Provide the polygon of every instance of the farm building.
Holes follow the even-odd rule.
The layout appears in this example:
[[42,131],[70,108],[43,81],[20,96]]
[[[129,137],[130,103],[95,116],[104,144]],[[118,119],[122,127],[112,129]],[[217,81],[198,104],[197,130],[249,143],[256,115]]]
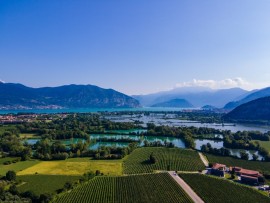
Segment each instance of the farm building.
[[216,163],[214,163],[212,167],[209,171],[210,174],[213,175],[219,176],[221,177],[225,177],[226,167],[227,166],[222,164]]
[[252,170],[245,169],[238,167],[234,167],[230,170],[235,170],[233,171],[237,174],[236,175],[240,176],[242,184],[243,183],[254,185],[258,185],[261,182],[263,182],[263,176],[260,172]]

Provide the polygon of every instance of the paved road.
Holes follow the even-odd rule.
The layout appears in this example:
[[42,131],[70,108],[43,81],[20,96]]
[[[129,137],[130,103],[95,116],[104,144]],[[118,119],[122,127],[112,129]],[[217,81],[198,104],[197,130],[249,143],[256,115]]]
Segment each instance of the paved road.
[[199,155],[202,161],[207,168],[209,166],[209,162],[208,161],[203,155],[201,152],[198,152]]
[[185,181],[184,183],[184,180],[177,175],[174,175],[174,171],[170,171],[168,172],[171,176],[183,189],[190,197],[195,203],[204,203],[204,202],[192,189]]

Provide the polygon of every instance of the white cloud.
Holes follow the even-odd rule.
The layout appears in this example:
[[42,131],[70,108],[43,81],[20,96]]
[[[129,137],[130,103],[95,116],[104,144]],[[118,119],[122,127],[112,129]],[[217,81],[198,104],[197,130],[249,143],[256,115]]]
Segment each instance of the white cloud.
[[240,77],[236,77],[238,78],[230,78],[222,80],[203,80],[193,79],[193,81],[187,82],[178,83],[174,86],[177,87],[208,87],[214,89],[223,89],[236,87],[240,87],[246,89],[251,89],[252,87],[252,86],[249,82],[245,80]]

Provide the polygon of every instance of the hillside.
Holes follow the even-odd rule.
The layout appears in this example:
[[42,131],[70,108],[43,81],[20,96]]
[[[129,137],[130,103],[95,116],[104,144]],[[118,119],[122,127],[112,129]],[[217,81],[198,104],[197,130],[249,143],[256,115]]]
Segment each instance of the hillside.
[[245,98],[242,98],[238,99],[240,100],[232,101],[228,103],[224,106],[224,109],[233,109],[243,104],[251,101],[254,100],[264,97],[270,96],[270,87],[266,87],[268,88],[260,89],[262,90],[253,91],[249,94],[244,97]]
[[248,91],[239,88],[223,89],[217,89],[219,90],[203,87],[180,87],[182,88],[177,88],[169,91],[165,91],[152,94],[144,95],[135,95],[132,97],[136,99],[144,106],[151,106],[160,103],[175,99],[180,98],[184,99],[190,102],[195,107],[201,107],[207,105],[214,106],[220,108],[224,106],[228,102],[236,100],[247,93]]
[[190,108],[194,107],[191,103],[184,99],[172,99],[174,100],[170,100],[165,102],[158,103],[151,106],[152,107],[170,107],[185,108]]
[[68,85],[56,87],[52,87],[36,88],[27,87],[21,84],[5,83],[0,83],[0,108],[10,109],[31,108],[35,108],[39,109],[44,108],[108,108],[131,107],[138,107],[140,106],[138,101],[126,95],[116,91],[112,89],[104,89],[97,86],[91,85]]
[[265,120],[269,121],[270,119],[270,97],[262,97],[264,98],[257,99],[241,105],[237,107],[233,110],[224,116],[224,119],[228,120],[245,121],[252,121]]

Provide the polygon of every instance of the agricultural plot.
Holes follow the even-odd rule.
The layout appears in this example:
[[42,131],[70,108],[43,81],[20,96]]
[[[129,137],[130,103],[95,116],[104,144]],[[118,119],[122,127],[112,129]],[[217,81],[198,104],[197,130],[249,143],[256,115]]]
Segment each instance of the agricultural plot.
[[23,176],[17,176],[17,180],[21,181],[23,182],[17,186],[19,187],[17,187],[20,193],[21,192],[31,191],[35,194],[38,195],[46,193],[54,193],[58,190],[63,188],[64,184],[67,182],[74,182],[78,180],[79,180],[80,176],[73,176],[53,175],[25,175]]
[[233,202],[242,203],[256,203],[254,202],[263,203],[270,203],[270,198],[249,187],[243,186],[227,180],[219,178],[206,176],[207,175],[193,174],[179,174],[193,189],[205,202],[210,203],[235,203]]
[[27,161],[22,161],[15,163],[14,163],[7,165],[1,165],[0,168],[0,175],[5,175],[7,171],[12,170],[18,173],[21,171],[33,166],[39,163],[40,163],[40,161],[34,160],[31,160]]
[[259,142],[260,146],[264,148],[270,152],[270,141],[265,141],[255,140]]
[[114,177],[97,177],[67,193],[66,193],[54,201],[57,203],[70,203],[77,202],[84,203],[82,202],[101,203],[110,203],[114,202],[119,203],[141,203],[145,202],[166,203],[188,203],[193,201],[189,197],[176,182],[172,179],[168,173],[161,173],[157,174],[137,175],[130,176]]
[[[124,162],[123,167],[124,165],[124,174],[152,173],[155,170],[166,170],[189,171],[196,171],[204,169],[205,167],[198,154],[196,151],[180,149],[178,148],[155,148],[148,147],[146,148],[139,148],[135,150],[130,154]],[[154,164],[150,163],[149,158],[152,152],[157,160]]]
[[251,161],[248,161],[235,158],[231,157],[227,157],[217,156],[209,154],[206,155],[210,163],[219,163],[224,164],[228,166],[235,166],[242,167],[247,169],[256,170],[264,172],[270,172],[270,162]]
[[99,160],[90,160],[82,159],[80,162],[79,159],[68,161],[69,159],[65,161],[45,161],[19,172],[17,175],[31,175],[35,174],[52,175],[83,175],[84,173],[91,172],[95,173],[96,170],[98,170],[105,175],[121,175],[122,173],[122,162],[117,160],[105,160],[107,161]]

